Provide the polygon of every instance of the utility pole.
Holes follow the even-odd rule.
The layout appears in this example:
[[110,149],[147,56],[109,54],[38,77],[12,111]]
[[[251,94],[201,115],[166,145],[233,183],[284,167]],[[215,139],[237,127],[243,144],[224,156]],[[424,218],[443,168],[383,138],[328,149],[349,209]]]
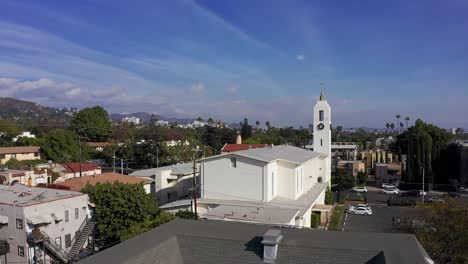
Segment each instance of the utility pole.
[[80,173],[80,177],[82,177],[82,154],[81,139],[81,135],[79,135],[79,165]]
[[114,148],[113,155],[113,172],[116,173],[116,155],[115,157],[116,153],[115,149]]

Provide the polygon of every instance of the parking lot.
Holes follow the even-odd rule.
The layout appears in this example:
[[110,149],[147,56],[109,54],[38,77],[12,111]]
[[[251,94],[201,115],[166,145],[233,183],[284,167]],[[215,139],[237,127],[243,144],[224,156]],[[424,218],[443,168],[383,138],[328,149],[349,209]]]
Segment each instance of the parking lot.
[[[345,214],[342,229],[344,231],[357,231],[380,232],[400,232],[397,224],[398,220],[410,219],[422,214],[423,214],[425,209],[409,207],[391,206],[387,206],[387,200],[391,195],[381,194],[379,188],[368,187],[368,191],[366,195],[368,203],[371,207],[373,212],[371,216]],[[466,205],[468,202],[468,197],[455,198],[454,201],[458,204]],[[415,200],[419,203],[421,203],[422,199],[421,197],[416,197],[414,198],[410,198]],[[432,194],[429,196],[440,196],[440,194]],[[394,218],[395,222],[392,221]]]

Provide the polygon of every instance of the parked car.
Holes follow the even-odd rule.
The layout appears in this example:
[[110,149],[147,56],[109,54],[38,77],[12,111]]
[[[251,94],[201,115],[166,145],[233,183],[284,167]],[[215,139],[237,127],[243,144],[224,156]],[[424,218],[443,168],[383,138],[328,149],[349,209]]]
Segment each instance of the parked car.
[[348,213],[352,214],[361,215],[372,215],[372,210],[368,208],[365,206],[353,206],[348,209]]
[[389,183],[383,183],[381,187],[385,189],[385,188],[390,189],[391,188],[395,188],[395,186]]
[[442,203],[446,202],[442,199],[438,197],[431,197],[427,199],[427,202],[432,203]]
[[424,194],[426,197],[427,193],[426,191],[423,192],[422,190],[419,190],[419,196],[422,196],[424,192]]
[[381,193],[388,194],[398,194],[399,192],[400,191],[396,188],[386,188],[382,189]]
[[460,193],[456,192],[448,192],[448,194],[446,194],[450,197],[455,197],[456,198],[460,197]]
[[413,196],[411,197],[417,197],[421,195],[421,192],[417,190],[411,190],[409,191],[405,191],[400,193],[402,197],[408,196],[407,197]]
[[356,186],[358,187],[354,187],[352,190],[355,192],[367,192],[367,188],[364,186],[365,187]]

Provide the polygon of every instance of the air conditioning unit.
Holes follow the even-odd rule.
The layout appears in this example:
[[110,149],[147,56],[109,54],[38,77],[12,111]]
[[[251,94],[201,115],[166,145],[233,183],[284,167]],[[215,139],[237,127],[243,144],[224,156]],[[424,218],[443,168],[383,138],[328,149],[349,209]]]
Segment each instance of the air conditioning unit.
[[322,177],[318,177],[318,183],[321,183],[322,181]]

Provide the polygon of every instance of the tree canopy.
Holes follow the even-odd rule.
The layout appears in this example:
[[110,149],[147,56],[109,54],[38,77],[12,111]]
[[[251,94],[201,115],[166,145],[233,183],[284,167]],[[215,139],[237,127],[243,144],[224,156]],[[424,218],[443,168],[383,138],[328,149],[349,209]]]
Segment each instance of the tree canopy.
[[108,117],[108,112],[103,108],[99,106],[96,106],[91,108],[86,108],[78,112],[73,118],[70,124],[70,129],[74,131],[85,138],[90,141],[102,142],[106,141],[111,131],[111,123]]
[[82,191],[89,195],[91,202],[95,204],[95,214],[99,237],[109,243],[130,238],[160,224],[162,219],[166,222],[172,218],[164,214],[161,217],[155,198],[154,194],[146,194],[142,184],[105,183],[103,184],[99,183],[93,186],[88,184]]
[[[57,129],[49,132],[46,137],[42,146],[41,147],[46,156],[56,162],[61,163],[79,161],[79,147],[78,136],[75,132],[61,129]],[[86,146],[83,146],[83,150],[87,149]],[[87,151],[83,151],[84,155]]]

